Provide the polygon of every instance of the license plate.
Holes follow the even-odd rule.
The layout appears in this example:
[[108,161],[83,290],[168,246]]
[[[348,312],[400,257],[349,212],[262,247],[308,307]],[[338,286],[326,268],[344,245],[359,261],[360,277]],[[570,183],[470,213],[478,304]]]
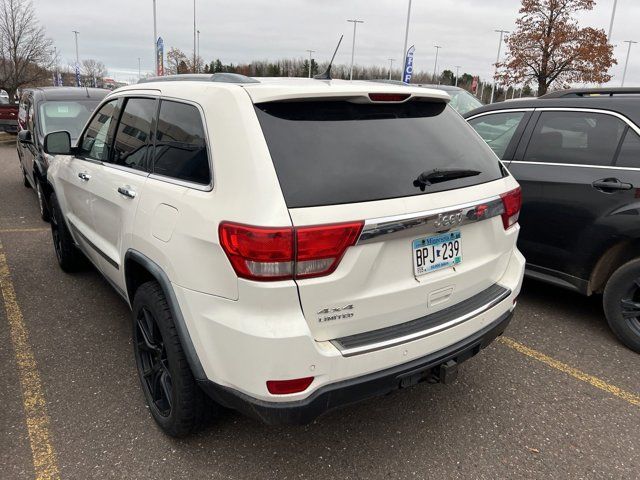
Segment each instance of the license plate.
[[455,231],[433,236],[420,238],[413,240],[412,245],[414,272],[415,276],[423,275],[438,270],[460,264],[462,259],[461,235],[459,231]]

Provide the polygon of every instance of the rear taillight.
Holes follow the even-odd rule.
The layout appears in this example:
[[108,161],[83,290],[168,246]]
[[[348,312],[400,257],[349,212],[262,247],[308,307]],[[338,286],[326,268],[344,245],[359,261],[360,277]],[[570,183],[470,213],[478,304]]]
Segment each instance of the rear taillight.
[[296,228],[296,266],[295,270],[296,278],[305,278],[326,275],[334,271],[347,248],[355,244],[363,227],[363,222],[354,222],[341,224],[305,227]]
[[359,222],[303,227],[266,228],[223,222],[219,228],[220,242],[238,276],[252,280],[269,281],[299,278],[308,278],[327,275],[335,270],[347,248],[355,244],[363,227],[363,222]]
[[504,206],[504,211],[501,216],[505,230],[509,228],[518,222],[519,215],[522,203],[522,199],[521,188],[520,187],[500,195]]
[[220,224],[219,231],[220,242],[238,276],[251,279],[268,280],[278,280],[291,278],[293,271],[293,259],[294,245],[292,228],[263,228],[224,222]]

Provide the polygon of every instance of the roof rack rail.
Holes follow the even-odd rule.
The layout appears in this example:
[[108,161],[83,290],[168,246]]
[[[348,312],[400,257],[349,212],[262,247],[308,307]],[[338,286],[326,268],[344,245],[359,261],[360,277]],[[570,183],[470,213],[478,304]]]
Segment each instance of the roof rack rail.
[[215,73],[213,74],[183,74],[162,76],[150,77],[141,79],[136,83],[146,83],[170,81],[193,81],[208,82],[231,83],[236,84],[261,83],[254,78],[239,74],[233,73]]
[[603,96],[608,96],[612,97],[618,95],[640,95],[640,87],[612,87],[608,88],[576,88],[554,91],[538,97],[541,99],[562,98],[590,97]]

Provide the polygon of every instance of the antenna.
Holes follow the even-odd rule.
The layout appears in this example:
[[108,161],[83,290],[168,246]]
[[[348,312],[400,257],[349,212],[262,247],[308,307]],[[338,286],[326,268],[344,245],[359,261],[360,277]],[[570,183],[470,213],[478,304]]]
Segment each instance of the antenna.
[[334,60],[340,45],[343,38],[343,35],[341,35],[333,55],[329,64],[325,72],[321,74],[316,75],[313,77],[314,79],[325,80],[331,80],[331,70],[332,64]]

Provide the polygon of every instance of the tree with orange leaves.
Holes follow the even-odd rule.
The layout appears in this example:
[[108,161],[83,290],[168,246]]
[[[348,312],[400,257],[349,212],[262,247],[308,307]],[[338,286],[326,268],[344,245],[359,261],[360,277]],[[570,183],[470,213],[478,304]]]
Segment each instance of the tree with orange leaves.
[[612,65],[617,63],[613,56],[613,46],[609,44],[604,30],[590,27],[580,28],[575,18],[576,12],[592,10],[596,0],[522,0],[516,31],[506,37],[507,49],[506,61],[497,64],[498,69],[495,78],[504,84],[537,83],[539,96],[545,93],[552,86],[565,87],[572,83],[607,83],[612,77],[607,73]]

